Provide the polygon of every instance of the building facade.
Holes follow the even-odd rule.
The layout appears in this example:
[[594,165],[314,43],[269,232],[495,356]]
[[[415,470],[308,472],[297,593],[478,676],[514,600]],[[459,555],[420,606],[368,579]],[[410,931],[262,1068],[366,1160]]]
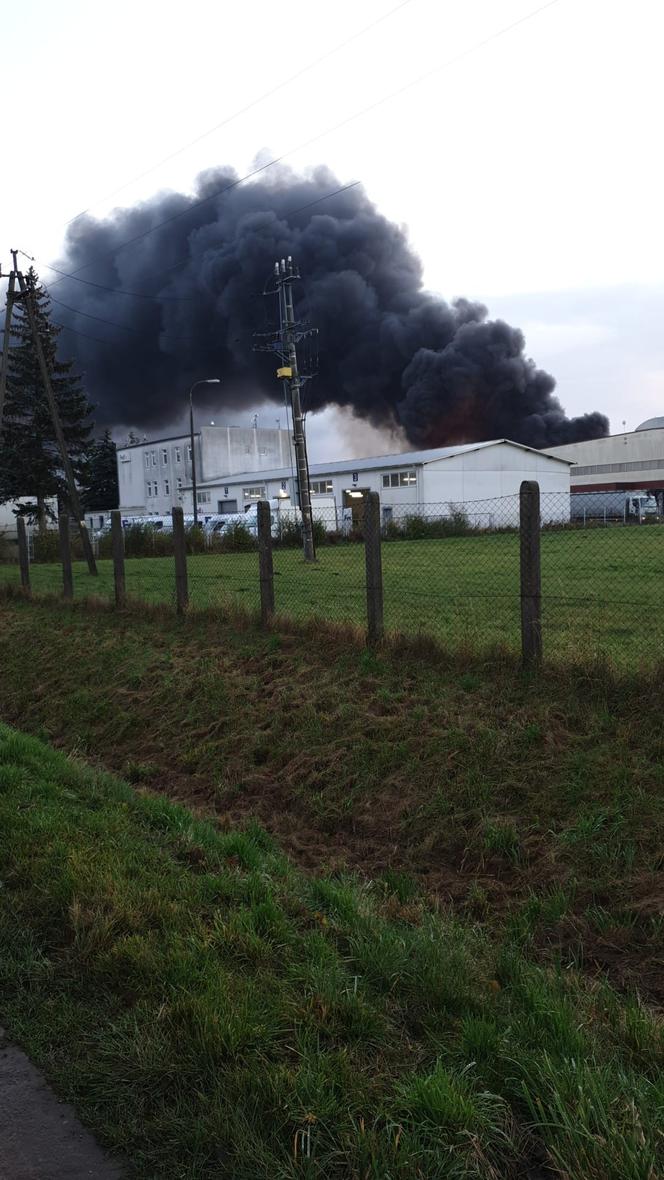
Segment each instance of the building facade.
[[657,498],[660,511],[664,511],[664,418],[648,419],[634,431],[549,449],[545,453],[571,461],[571,487],[574,492],[648,490]]
[[[507,511],[505,497],[515,497],[523,480],[537,480],[543,493],[557,493],[549,502],[543,500],[543,515],[549,511],[558,520],[569,518],[570,462],[564,459],[504,439],[476,444],[310,465],[310,484],[314,513],[328,517],[334,512],[338,524],[350,515],[356,523],[363,513],[363,503],[369,491],[379,492],[384,521],[426,508],[444,511],[451,505],[471,506],[474,523],[488,528],[501,523],[501,514]],[[295,470],[290,465],[271,469],[265,468],[239,472],[199,483],[200,493],[208,495],[203,506],[205,515],[243,512],[253,501],[281,498],[298,504]],[[509,510],[518,514],[516,503]]]
[[[189,435],[180,435],[119,447],[117,453],[120,510],[126,515],[168,515],[174,506],[182,506],[187,515],[193,512],[191,439]],[[206,426],[194,435],[197,483],[200,487],[199,506],[203,511],[212,501],[206,485],[240,471],[252,472],[284,465],[289,462],[290,432],[277,428]]]

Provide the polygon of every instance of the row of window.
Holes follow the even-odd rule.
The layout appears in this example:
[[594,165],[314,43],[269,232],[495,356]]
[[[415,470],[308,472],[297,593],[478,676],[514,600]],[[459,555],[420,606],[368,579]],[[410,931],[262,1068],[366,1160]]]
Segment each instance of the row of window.
[[[144,452],[144,459],[146,470],[157,466],[157,450],[153,450]],[[179,445],[174,448],[174,462],[179,465],[182,461],[182,449]],[[161,453],[161,462],[162,466],[168,466],[169,462],[169,453],[167,448],[162,448]],[[192,455],[191,445],[186,446],[186,458],[190,463]]]
[[[159,496],[159,486],[157,481],[147,481],[146,486],[147,492],[147,496],[151,498]],[[163,481],[163,495],[170,496],[171,486],[171,482],[168,478]],[[183,485],[182,477],[177,477],[177,488],[181,489]]]
[[[417,481],[416,471],[401,471],[382,475],[382,487],[388,488],[406,487],[416,485]],[[333,495],[333,482],[330,478],[322,480],[313,480],[310,485],[310,491],[312,495]],[[264,484],[243,488],[243,496],[245,500],[256,501],[266,498],[266,489]],[[159,496],[157,481],[148,480],[147,485],[147,497]],[[198,492],[197,497],[198,503],[203,504],[211,502],[210,492]],[[152,458],[157,452],[145,453],[146,467],[157,464]],[[170,482],[167,478],[163,484],[165,496],[170,495]],[[176,462],[180,462],[180,448],[175,448]],[[177,488],[182,489],[182,478],[177,476]],[[187,459],[191,459],[191,447],[187,447]],[[582,468],[576,468],[577,473],[581,473]],[[168,455],[164,449],[163,454]]]
[[621,472],[634,471],[642,469],[659,469],[664,468],[664,459],[646,459],[638,461],[623,462],[588,465],[576,465],[571,469],[574,475],[584,475],[615,472]]
[[415,471],[401,471],[382,475],[382,484],[383,488],[392,488],[416,485],[417,481],[417,476]]

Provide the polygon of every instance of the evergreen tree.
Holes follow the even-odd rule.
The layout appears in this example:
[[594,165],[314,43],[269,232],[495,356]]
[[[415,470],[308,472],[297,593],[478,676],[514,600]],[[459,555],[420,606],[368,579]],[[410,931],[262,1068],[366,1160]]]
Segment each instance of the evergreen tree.
[[[67,505],[70,500],[24,302],[19,299],[14,306],[8,362],[8,377],[0,449],[0,504],[26,496],[32,501],[20,511],[44,527],[47,515],[47,500],[55,498]],[[81,386],[80,378],[72,372],[73,363],[57,360],[57,343],[61,329],[52,323],[49,296],[39,284],[37,275],[32,266],[25,277],[27,290],[33,293],[35,316],[68,451],[77,484],[85,488],[88,477],[88,459],[92,426],[90,420],[91,406]]]
[[116,445],[111,436],[111,431],[107,429],[101,439],[97,440],[90,451],[89,464],[89,476],[82,503],[86,509],[113,509],[118,507],[119,497]]

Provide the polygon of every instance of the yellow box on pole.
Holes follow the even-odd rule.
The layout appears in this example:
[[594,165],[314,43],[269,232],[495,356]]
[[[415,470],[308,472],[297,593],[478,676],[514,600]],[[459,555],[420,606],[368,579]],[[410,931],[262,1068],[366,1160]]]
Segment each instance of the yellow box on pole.
[[293,374],[292,367],[288,366],[278,368],[277,373],[277,378],[292,378]]

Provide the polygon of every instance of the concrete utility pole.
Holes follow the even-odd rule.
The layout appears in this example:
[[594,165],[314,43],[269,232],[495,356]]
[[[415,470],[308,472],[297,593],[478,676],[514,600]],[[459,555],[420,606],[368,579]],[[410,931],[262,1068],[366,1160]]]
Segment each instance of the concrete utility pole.
[[308,379],[299,374],[297,354],[297,344],[304,338],[313,334],[315,329],[307,328],[295,320],[293,302],[292,284],[301,277],[290,256],[275,263],[274,274],[276,289],[279,298],[280,328],[277,333],[270,333],[274,338],[270,344],[257,346],[257,350],[275,352],[281,357],[283,364],[277,371],[277,377],[284,380],[292,412],[293,426],[293,439],[295,452],[299,503],[302,515],[303,548],[305,561],[312,562],[316,560],[313,533],[313,524],[306,439],[300,392],[303,382]]
[[[9,274],[8,279],[7,300],[6,305],[2,355],[0,359],[0,433],[2,428],[7,375],[8,369],[9,346],[16,274],[14,267]],[[0,277],[3,277],[1,270]]]
[[[27,287],[23,274],[18,268],[17,257],[19,251],[12,249],[13,268],[9,275],[2,360],[0,364],[0,432],[2,425],[8,365],[12,313],[14,304],[20,301],[25,307],[45,393],[67,486],[71,510],[77,520],[89,573],[96,577],[97,570],[91,542],[83,517],[73,470],[64,435],[38,328],[33,294]],[[14,290],[17,282],[20,293]]]

